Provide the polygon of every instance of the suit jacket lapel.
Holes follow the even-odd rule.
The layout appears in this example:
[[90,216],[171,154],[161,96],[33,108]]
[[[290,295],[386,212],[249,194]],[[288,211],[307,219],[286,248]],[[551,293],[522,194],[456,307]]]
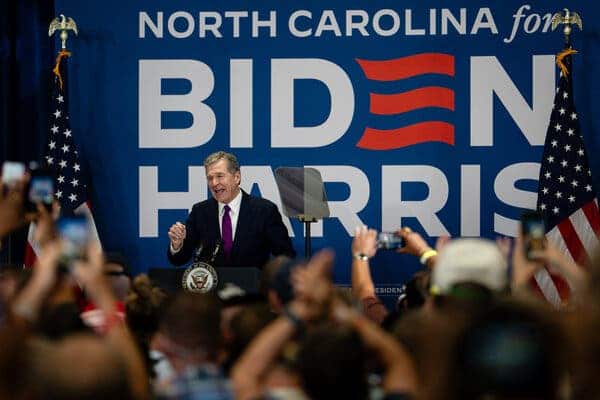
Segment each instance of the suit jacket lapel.
[[207,211],[208,212],[207,219],[209,226],[207,232],[214,232],[214,237],[208,239],[213,243],[206,243],[207,246],[213,246],[209,250],[212,255],[215,244],[216,246],[217,241],[221,240],[220,229],[219,225],[218,204],[216,200],[212,199],[211,203]]

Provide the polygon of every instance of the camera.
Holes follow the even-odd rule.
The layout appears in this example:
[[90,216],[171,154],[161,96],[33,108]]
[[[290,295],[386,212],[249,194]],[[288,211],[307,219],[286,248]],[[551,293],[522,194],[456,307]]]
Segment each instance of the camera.
[[521,218],[521,226],[524,250],[526,256],[529,260],[533,259],[532,254],[533,251],[543,250],[545,245],[545,225],[543,217],[539,212],[531,211],[524,213]]
[[394,250],[400,248],[404,246],[404,242],[402,237],[398,236],[395,232],[379,232],[377,239],[377,246],[379,249],[390,250]]

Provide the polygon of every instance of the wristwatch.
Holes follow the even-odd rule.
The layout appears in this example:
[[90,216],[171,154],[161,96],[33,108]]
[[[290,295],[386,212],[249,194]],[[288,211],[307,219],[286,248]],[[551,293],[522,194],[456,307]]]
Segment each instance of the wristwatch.
[[369,257],[363,253],[354,253],[352,256],[354,259],[362,261],[368,261],[369,259]]

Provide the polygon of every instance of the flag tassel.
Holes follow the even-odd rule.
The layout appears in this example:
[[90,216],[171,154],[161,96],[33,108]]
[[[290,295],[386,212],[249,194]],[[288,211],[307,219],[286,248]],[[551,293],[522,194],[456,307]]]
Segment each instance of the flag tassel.
[[564,59],[569,56],[575,54],[577,54],[577,51],[571,48],[567,48],[557,54],[556,59],[556,63],[559,68],[564,76],[568,76],[569,73],[568,68],[564,62]]
[[62,92],[63,89],[63,81],[60,70],[60,65],[62,61],[63,58],[68,57],[72,54],[63,48],[57,55],[55,65],[52,71],[53,71],[54,75],[58,78],[59,83],[59,87]]

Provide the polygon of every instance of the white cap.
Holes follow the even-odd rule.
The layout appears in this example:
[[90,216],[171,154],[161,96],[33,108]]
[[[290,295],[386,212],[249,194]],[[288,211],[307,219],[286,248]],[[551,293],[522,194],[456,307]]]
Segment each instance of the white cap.
[[508,272],[506,260],[495,242],[489,240],[477,238],[453,239],[440,251],[432,275],[432,293],[437,294],[446,294],[455,284],[469,282],[481,285],[493,291],[499,291],[505,289],[508,285]]
[[222,301],[226,301],[231,299],[235,297],[242,297],[247,293],[243,289],[233,283],[227,282],[223,288],[218,291],[217,295]]

